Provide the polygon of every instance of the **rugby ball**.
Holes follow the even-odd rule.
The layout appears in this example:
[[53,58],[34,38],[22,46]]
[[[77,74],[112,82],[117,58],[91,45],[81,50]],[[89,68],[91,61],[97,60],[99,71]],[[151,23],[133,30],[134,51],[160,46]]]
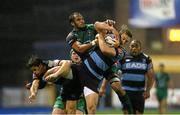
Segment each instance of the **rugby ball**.
[[105,42],[111,47],[115,47],[114,46],[116,43],[115,36],[112,34],[107,34],[105,38]]

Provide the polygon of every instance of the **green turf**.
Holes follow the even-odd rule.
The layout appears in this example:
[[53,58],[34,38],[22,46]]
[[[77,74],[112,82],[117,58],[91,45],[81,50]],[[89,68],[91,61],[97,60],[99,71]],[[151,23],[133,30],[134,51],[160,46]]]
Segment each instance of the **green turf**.
[[[119,109],[113,109],[111,110],[105,110],[97,111],[97,114],[122,114],[122,113],[121,109],[117,110]],[[144,114],[159,114],[157,109],[145,109]],[[179,110],[177,109],[170,109],[172,110],[168,110],[167,114],[180,114],[180,108]]]

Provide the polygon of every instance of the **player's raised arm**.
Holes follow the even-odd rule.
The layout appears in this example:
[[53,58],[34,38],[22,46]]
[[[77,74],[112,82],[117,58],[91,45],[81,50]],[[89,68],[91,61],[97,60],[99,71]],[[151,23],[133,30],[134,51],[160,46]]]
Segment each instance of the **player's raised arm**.
[[119,39],[119,35],[118,31],[114,28],[113,24],[111,23],[112,21],[109,22],[109,21],[102,22],[96,21],[94,25],[96,30],[97,30],[97,32],[102,34],[105,35],[110,32],[111,33],[115,35],[116,39]]
[[99,46],[100,49],[103,54],[107,56],[114,56],[116,55],[116,51],[114,47],[112,47],[106,43],[105,39],[107,38],[105,37],[115,37],[111,39],[117,39],[118,42],[119,40],[119,34],[116,29],[112,26],[109,26],[107,23],[103,22],[96,22],[95,25],[95,27],[99,34],[98,38]]

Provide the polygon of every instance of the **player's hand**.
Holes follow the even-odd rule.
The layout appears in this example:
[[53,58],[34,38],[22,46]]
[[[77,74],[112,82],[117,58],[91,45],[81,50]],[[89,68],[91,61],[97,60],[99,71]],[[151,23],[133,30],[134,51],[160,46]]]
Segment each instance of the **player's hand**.
[[36,98],[36,94],[34,93],[32,93],[29,97],[29,103],[32,103]]
[[146,99],[150,97],[150,91],[145,91],[143,94],[144,99]]
[[46,75],[45,80],[50,82],[54,82],[58,79],[57,78],[56,74],[51,74],[47,76]]
[[25,86],[26,89],[30,90],[30,89],[32,85],[32,83],[27,83]]
[[98,39],[97,38],[93,40],[95,43],[96,44],[98,44]]
[[115,21],[113,20],[107,19],[105,22],[110,26],[114,26],[115,25]]

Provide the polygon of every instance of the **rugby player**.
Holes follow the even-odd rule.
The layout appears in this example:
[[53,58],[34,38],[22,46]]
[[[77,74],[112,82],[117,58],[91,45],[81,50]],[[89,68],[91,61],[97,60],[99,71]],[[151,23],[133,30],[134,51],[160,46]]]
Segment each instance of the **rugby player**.
[[[45,87],[47,82],[42,79],[42,78],[48,70],[48,69],[59,66],[63,66],[61,65],[65,62],[59,60],[55,60],[51,61],[50,60],[46,61],[44,61],[38,58],[33,56],[30,60],[29,59],[28,65],[31,69],[33,72],[33,82],[27,85],[27,86],[30,90],[30,94],[31,93],[29,97],[29,101],[32,102],[36,97],[38,90],[38,88],[41,89]],[[58,85],[60,84],[64,88],[61,92],[60,90],[61,93],[56,99],[54,106],[54,108],[52,112],[52,114],[66,114],[65,108],[69,109],[66,105],[64,98],[62,97],[68,94],[65,93],[67,92],[65,86],[66,86],[65,83],[69,80],[61,78],[61,81],[55,83]],[[85,113],[85,101],[83,97],[78,100],[77,109],[78,110],[74,109],[73,110],[76,110],[75,114],[81,114]],[[80,63],[81,61],[80,57],[72,50],[71,50],[70,54],[72,62],[75,63]],[[71,111],[72,109],[71,109],[67,111]]]

